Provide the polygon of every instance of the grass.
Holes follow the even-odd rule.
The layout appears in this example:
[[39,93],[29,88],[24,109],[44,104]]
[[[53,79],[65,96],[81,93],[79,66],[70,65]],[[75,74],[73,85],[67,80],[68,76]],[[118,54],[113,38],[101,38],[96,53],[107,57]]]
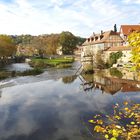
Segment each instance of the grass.
[[61,65],[60,67],[63,67],[62,65],[64,65],[62,64],[66,65],[64,67],[66,66],[69,66],[65,64],[69,64],[73,62],[74,62],[74,61],[73,57],[64,57],[62,58],[56,58],[50,59],[44,58],[46,59],[40,59],[36,58],[32,59],[31,63],[29,64],[33,67],[45,68],[48,67],[57,67],[55,66],[59,67],[58,65]]

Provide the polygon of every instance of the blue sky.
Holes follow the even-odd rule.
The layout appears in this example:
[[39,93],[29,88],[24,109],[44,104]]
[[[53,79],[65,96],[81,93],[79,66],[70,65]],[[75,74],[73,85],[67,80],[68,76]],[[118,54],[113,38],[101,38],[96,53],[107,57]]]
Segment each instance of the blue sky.
[[59,33],[63,31],[69,31],[75,34],[80,36],[87,37],[94,32],[100,32],[100,30],[109,30],[113,29],[114,24],[117,24],[118,30],[119,30],[120,25],[125,24],[140,24],[140,0],[0,0],[0,34],[30,34],[35,35],[42,34]]

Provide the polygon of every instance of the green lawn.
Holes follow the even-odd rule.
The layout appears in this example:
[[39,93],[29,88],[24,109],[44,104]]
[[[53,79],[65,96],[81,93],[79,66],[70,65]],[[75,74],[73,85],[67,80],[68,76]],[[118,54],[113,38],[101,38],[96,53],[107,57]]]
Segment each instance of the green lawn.
[[74,62],[74,58],[72,57],[65,57],[61,58],[54,58],[50,59],[46,58],[42,59],[38,58],[33,58],[31,62],[32,63],[29,63],[32,67],[39,68],[54,67],[61,68],[66,67],[70,67],[72,62]]

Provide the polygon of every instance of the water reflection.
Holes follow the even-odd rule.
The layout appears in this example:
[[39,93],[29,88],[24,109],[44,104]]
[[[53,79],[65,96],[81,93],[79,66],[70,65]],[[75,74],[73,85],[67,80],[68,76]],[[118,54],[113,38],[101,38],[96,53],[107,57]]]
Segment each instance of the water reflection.
[[[139,83],[133,81],[126,82],[127,80],[118,81],[116,78],[112,78],[102,77],[100,73],[99,75],[86,75],[79,78],[74,76],[65,78],[55,78],[51,80],[46,79],[42,76],[38,76],[40,80],[36,80],[32,78],[32,81],[29,76],[27,80],[24,76],[24,78],[20,79],[21,84],[15,83],[14,86],[2,88],[2,97],[0,101],[0,119],[1,117],[0,126],[0,140],[84,140],[82,139],[91,140],[104,140],[96,135],[91,135],[90,131],[90,127],[85,124],[84,122],[94,115],[92,114],[98,114],[98,112],[104,113],[110,113],[112,106],[117,102],[119,103],[128,100],[132,100],[140,103],[140,96],[139,92],[131,92],[130,88],[134,87],[139,89],[140,87],[138,87]],[[86,94],[82,88],[81,90],[81,83],[83,85],[83,81],[91,86],[93,92],[87,92],[90,94]],[[123,90],[122,85],[126,85],[129,84],[129,94],[123,94]],[[102,87],[103,91],[110,92],[114,91],[120,93],[113,96],[109,94],[102,94]],[[65,84],[63,79],[66,79],[66,83],[72,83],[70,84]],[[40,79],[44,78],[43,80]],[[51,74],[54,75],[54,73]]]
[[69,84],[74,82],[77,77],[77,75],[73,75],[71,76],[66,76],[62,78],[62,82],[65,84]]
[[13,63],[15,64],[10,64],[4,67],[6,68],[3,69],[10,71],[22,71],[20,72],[24,71],[29,70],[34,68],[30,67],[31,66],[27,63]]
[[118,77],[112,77],[107,75],[103,73],[101,73],[99,74],[98,72],[96,73],[92,75],[93,74],[84,75],[84,74],[79,76],[79,78],[82,82],[83,90],[85,91],[94,90],[98,88],[99,89],[103,92],[101,93],[109,93],[113,95],[114,94],[120,91],[121,92],[140,92],[140,81],[133,80],[127,79],[122,79]]

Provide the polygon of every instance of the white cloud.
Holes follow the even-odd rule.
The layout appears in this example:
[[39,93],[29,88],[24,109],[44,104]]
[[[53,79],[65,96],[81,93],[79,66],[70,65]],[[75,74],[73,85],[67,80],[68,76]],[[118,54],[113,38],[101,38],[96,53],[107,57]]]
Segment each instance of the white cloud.
[[133,3],[140,4],[140,0],[123,0],[124,3],[131,4]]
[[[139,23],[140,19],[139,14],[140,11],[138,6],[130,5],[123,4],[122,2],[117,2],[114,0],[76,0],[78,1],[70,0],[71,1],[63,0],[46,0],[42,1],[38,0],[15,0],[9,4],[0,2],[0,33],[13,34],[38,34],[57,33],[66,30],[70,31],[77,35],[86,36],[90,35],[93,31],[108,30],[112,29],[115,22],[117,25],[126,24],[135,24]],[[130,3],[130,0],[126,1]],[[140,2],[138,0],[134,2]],[[133,17],[138,17],[136,18]]]

